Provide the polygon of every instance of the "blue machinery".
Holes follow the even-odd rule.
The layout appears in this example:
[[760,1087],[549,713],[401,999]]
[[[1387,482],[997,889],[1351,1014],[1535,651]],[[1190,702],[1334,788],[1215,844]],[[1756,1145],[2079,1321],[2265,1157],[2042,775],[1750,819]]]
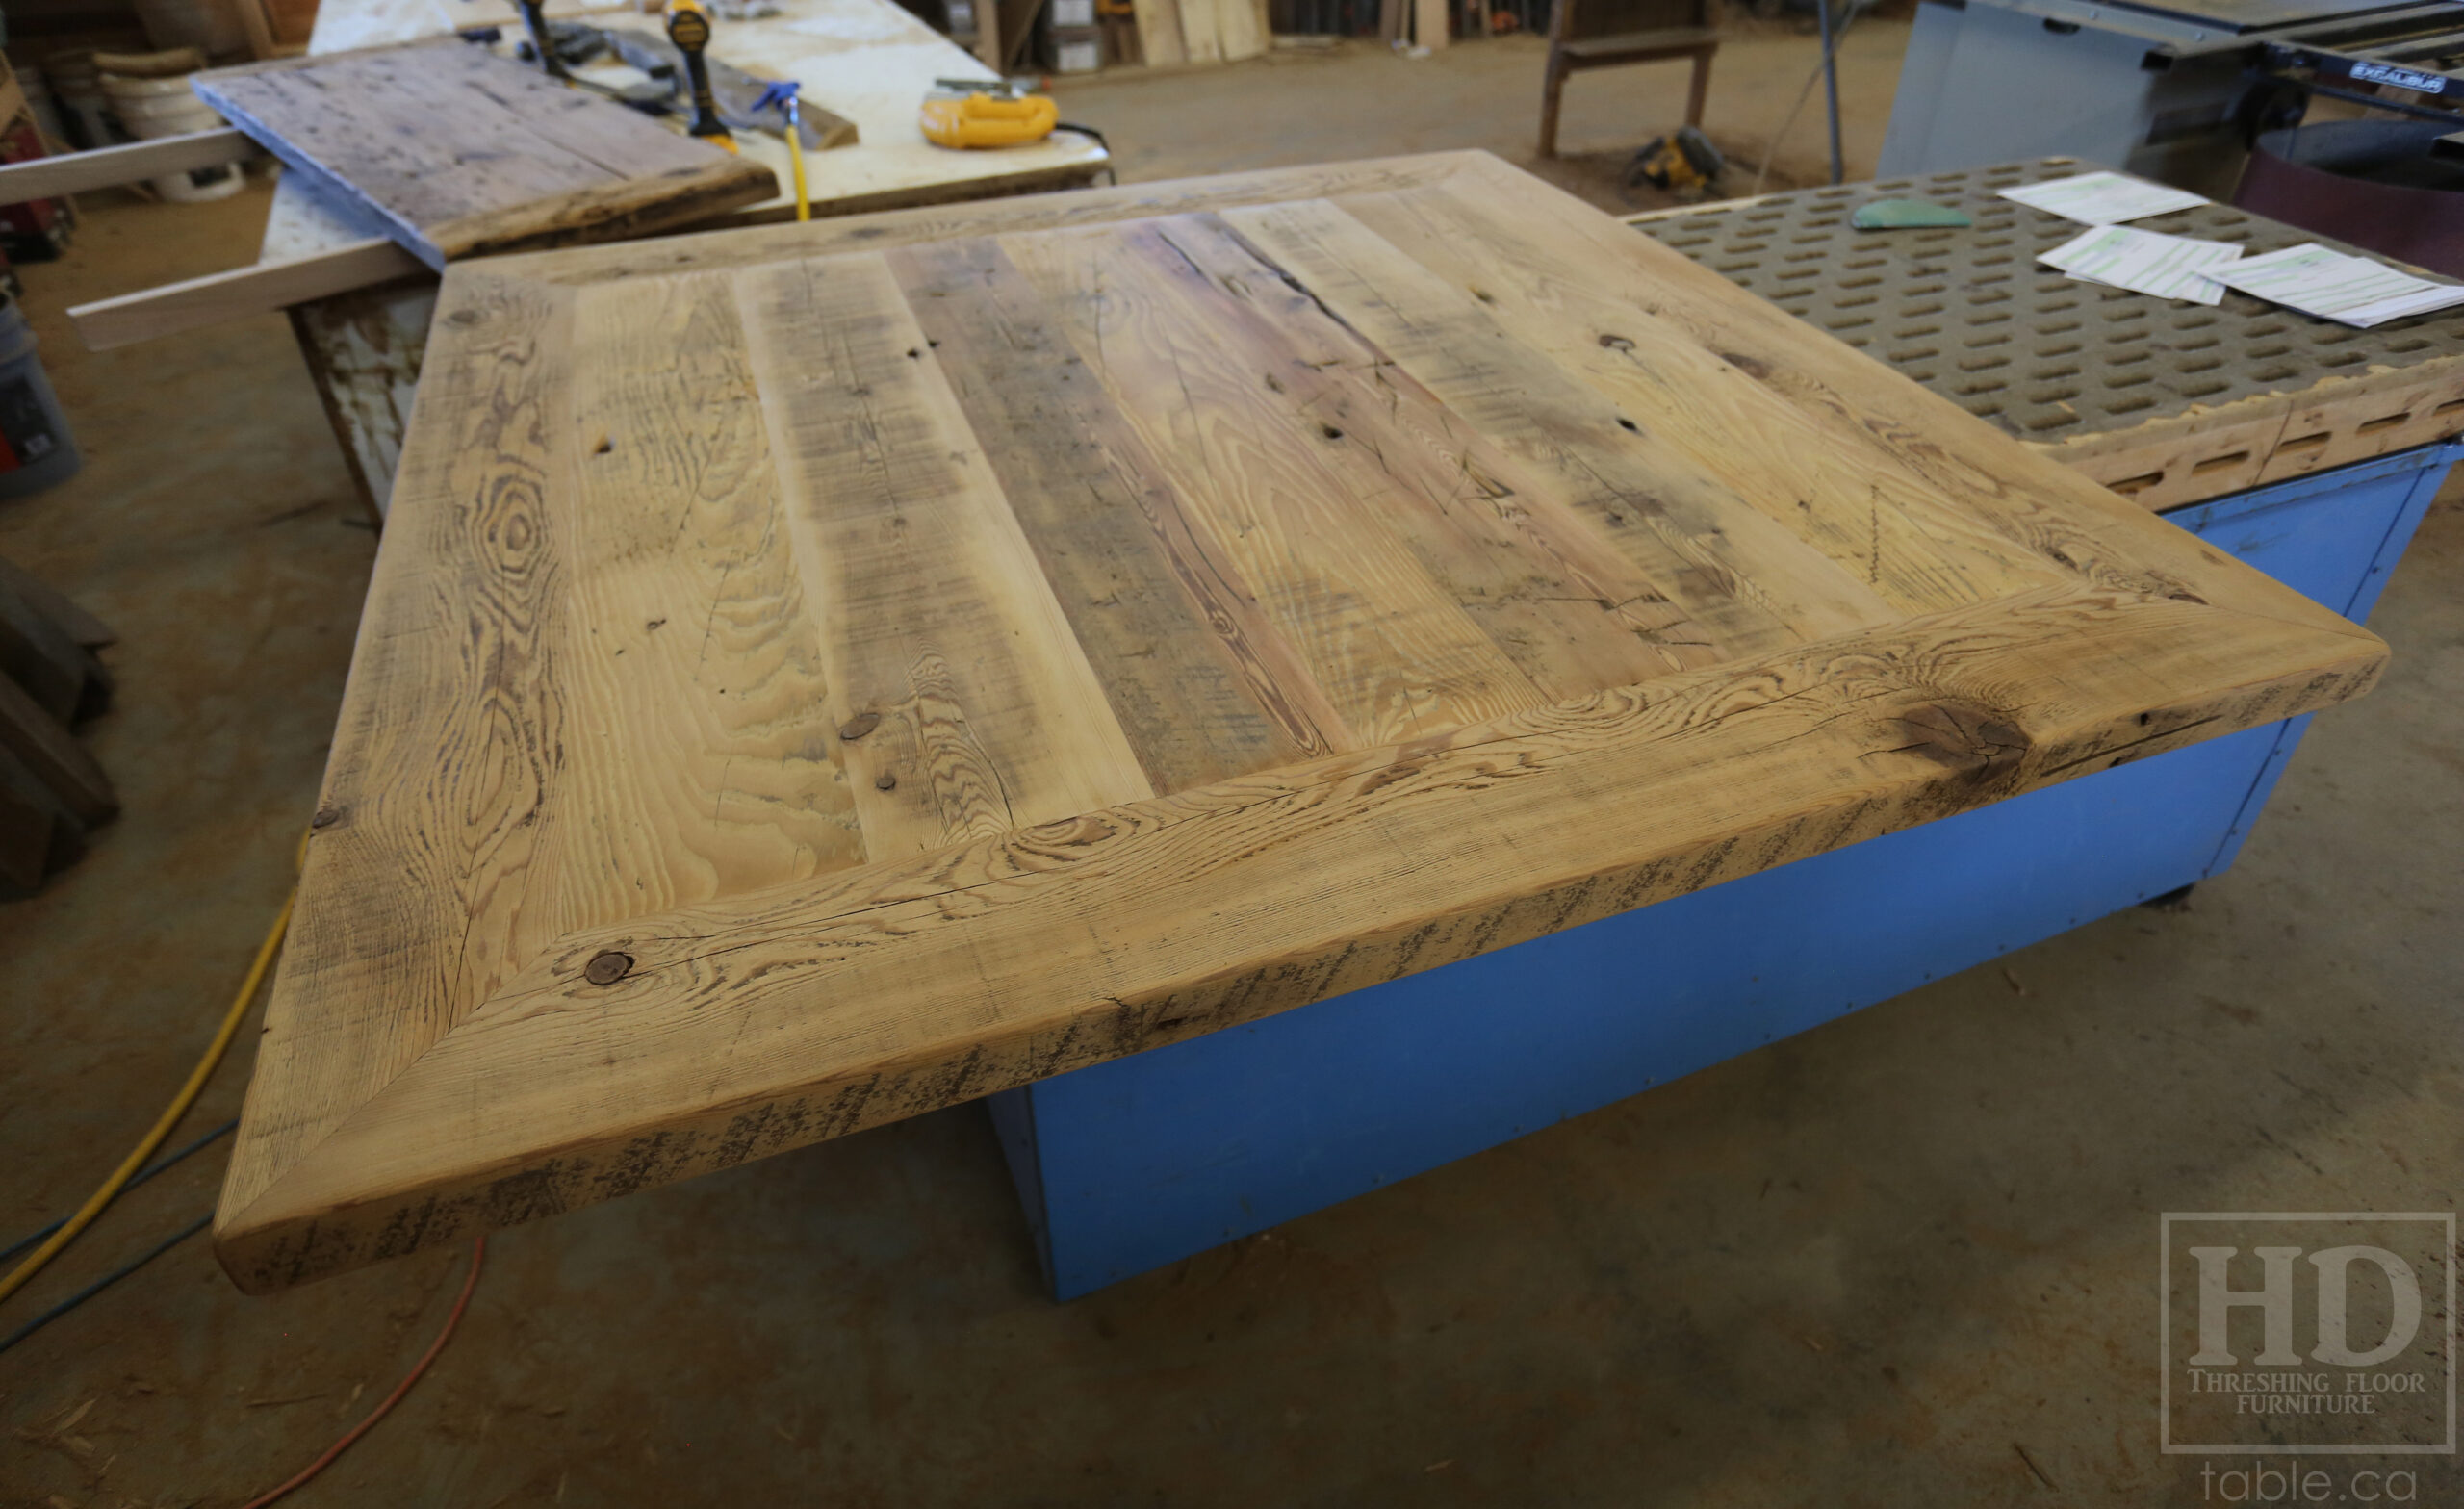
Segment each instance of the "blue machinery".
[[[2234,858],[2306,727],[2305,717],[2217,739],[1187,1042],[1091,1066],[991,1097],[991,1110],[1055,1296],[1065,1300],[1592,1110],[2226,869]],[[2448,442],[2261,488],[2168,514],[2170,521],[2355,620],[2365,619],[2464,443]]]

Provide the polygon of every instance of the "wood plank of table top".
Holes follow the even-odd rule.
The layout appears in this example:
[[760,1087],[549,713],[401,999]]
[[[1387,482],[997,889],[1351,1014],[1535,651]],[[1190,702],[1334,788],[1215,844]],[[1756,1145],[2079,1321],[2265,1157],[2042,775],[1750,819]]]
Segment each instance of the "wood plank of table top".
[[[2145,509],[2033,450],[2012,451],[1989,425],[1958,423],[1959,407],[1835,340],[1800,342],[1796,318],[1758,297],[1727,298],[1717,291],[1733,287],[1714,271],[1662,246],[1639,255],[1609,220],[1571,195],[1537,182],[1486,153],[1475,153],[1430,195],[1511,196],[1529,220],[1599,263],[1595,277],[1635,288],[1671,338],[1716,351],[1815,425],[1809,446],[1841,446],[1859,464],[1893,469],[1907,477],[1890,491],[1947,543],[2010,563],[2015,581],[2030,580],[2023,567],[2042,564],[2114,588],[2163,596],[2182,590],[2189,577],[2219,572],[2226,557],[2179,528],[2144,529]],[[2210,577],[2219,606],[2280,597],[2262,574],[2226,571]],[[1757,453],[1784,466],[1795,462],[1762,446]]]
[[1521,497],[1553,499],[1575,513],[1731,657],[1880,624],[1893,616],[1889,603],[1857,575],[1758,510],[1736,508],[1733,489],[1663,443],[1516,334],[1478,297],[1405,257],[1332,202],[1310,201],[1225,210],[1223,219],[1308,289],[1308,295],[1387,352],[1396,366],[1521,465],[1513,474]]
[[252,64],[196,75],[196,92],[273,154],[374,212],[402,244],[433,267],[481,252],[648,233],[771,196],[777,184],[769,169],[661,126],[642,115],[456,40]]
[[1157,791],[1184,789],[1357,745],[1208,526],[1188,507],[1054,322],[1041,300],[993,241],[978,240],[900,248],[888,255],[918,321],[1080,642],[1114,672],[1106,689],[1116,715]]
[[546,499],[574,632],[552,674],[596,717],[569,726],[560,751],[559,802],[606,820],[551,825],[535,863],[558,883],[536,887],[525,920],[552,934],[635,911],[659,893],[674,907],[806,878],[862,858],[853,802],[836,761],[822,650],[792,553],[783,548],[778,473],[739,308],[723,277],[592,285],[577,292],[572,343],[572,422],[557,437]]
[[1734,653],[1534,481],[1525,470],[1288,273],[1214,215],[1156,219],[1153,231],[1183,262],[1159,264],[1180,287],[1181,299],[1210,324],[1240,332],[1245,350],[1270,361],[1257,381],[1281,408],[1320,428],[1318,455],[1342,458],[1350,472],[1349,495],[1380,501],[1382,521],[1445,594],[1460,605],[1550,701],[1732,657]]
[[1788,356],[1755,357],[1718,340],[1654,341],[1642,335],[1669,298],[1656,269],[1603,256],[1578,239],[1581,224],[1545,212],[1505,217],[1479,192],[1441,193],[1371,202],[1354,211],[1368,228],[1462,288],[1477,290],[1517,336],[1633,415],[1692,411],[1686,423],[1658,422],[1652,429],[1713,477],[1754,479],[1728,490],[1772,518],[1802,527],[1806,538],[1903,612],[1922,612],[1997,597],[2050,579],[2015,544],[1948,507],[1897,466],[1874,466],[1877,448],[1851,414],[1836,418],[1790,402],[1756,377]]
[[1291,363],[1256,325],[1233,323],[1206,303],[1202,277],[1194,286],[1176,273],[1187,266],[1162,224],[1138,224],[1005,241],[1005,249],[1055,309],[1074,346],[1191,506],[1211,521],[1214,533],[1353,731],[1368,744],[1381,744],[1544,703],[1548,697],[1427,573],[1397,524],[1357,501],[1391,491],[1373,456],[1301,415],[1261,378]]
[[[300,883],[318,901],[294,912],[249,1091],[253,1135],[235,1145],[224,1197],[244,1200],[273,1184],[391,1079],[469,1015],[511,966],[535,856],[552,825],[581,818],[554,801],[558,757],[577,712],[556,672],[572,640],[559,542],[545,494],[571,424],[571,371],[543,355],[572,340],[573,292],[476,273],[450,287],[438,318],[461,358],[429,367],[413,416],[424,443],[408,448],[353,659]],[[332,1010],[342,993],[356,997],[352,1010]]]
[[[1081,204],[879,221],[735,243],[493,260],[449,272],[299,901],[217,1229],[218,1252],[244,1288],[274,1289],[1221,1028],[2360,694],[2386,657],[2376,638],[1535,180],[1461,153],[1430,162],[1284,173],[1259,211],[1262,177]],[[1640,670],[1601,651],[1619,607],[1593,597],[1571,640],[1509,655],[1468,601],[1535,582],[1591,588],[1626,571],[1708,627],[1717,664]],[[1808,464],[1772,436],[1889,496],[1907,535],[1875,572],[1793,504]],[[1652,385],[1620,391],[1577,343],[1593,287],[1640,291],[1629,331]],[[1281,752],[1254,717],[1296,677],[1326,705],[1326,753]],[[1548,281],[1465,287],[1452,248],[1413,243],[1441,222]],[[1738,374],[1716,400],[1660,391],[1708,363]],[[1611,522],[1614,489],[1652,495],[1650,529]],[[1928,548],[1947,582],[1895,568]]]
[[832,710],[846,737],[842,753],[870,859],[893,858],[1142,798],[1152,791],[1004,496],[886,262],[867,253],[734,274],[780,462],[786,526],[816,604]]

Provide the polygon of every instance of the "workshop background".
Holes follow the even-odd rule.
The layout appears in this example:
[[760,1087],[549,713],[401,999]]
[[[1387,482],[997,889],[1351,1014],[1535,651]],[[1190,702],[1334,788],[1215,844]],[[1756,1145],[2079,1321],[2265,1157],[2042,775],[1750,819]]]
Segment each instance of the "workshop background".
[[[2395,653],[2375,692],[2315,722],[2233,867],[2162,906],[2133,907],[1598,1111],[1058,1304],[984,1106],[965,1104],[496,1234],[449,1341],[394,1410],[289,1500],[302,1504],[2139,1504],[2201,1502],[2200,1464],[2157,1443],[2160,1212],[2454,1211],[2464,1183],[2464,483],[2431,503],[2369,623]],[[108,710],[71,721],[117,805],[0,917],[0,1241],[76,1211],[190,1073],[284,900],[318,794],[378,539],[366,469],[284,314],[263,311],[92,352],[66,311],[256,262],[276,189],[262,157],[216,193],[106,188],[8,221],[12,278],[82,467],[0,507],[0,557],[107,625]],[[1054,0],[1030,14],[996,6],[998,65],[1047,75],[1063,119],[1100,130],[1122,183],[1454,148],[1484,148],[1621,217],[1831,181],[1816,14],[1785,1],[1721,9],[1702,129],[1719,163],[1707,186],[1655,187],[1637,150],[1683,123],[1688,59],[1571,74],[1553,157],[1536,150],[1550,23],[1546,0],[1357,9],[1352,0],[1274,0],[1249,58],[1135,62],[1137,16]],[[0,1352],[0,1503],[241,1505],[304,1469],[418,1365],[462,1297],[472,1253],[459,1243],[260,1298],[242,1294],[196,1233]],[[0,1312],[0,1336],[192,1228],[214,1207],[227,1137],[128,1192]],[[225,6],[7,0],[7,53],[59,149],[75,111],[39,82],[55,54],[162,46],[167,26],[238,24]],[[1917,17],[1892,4],[1833,15],[1843,178],[1876,178]],[[257,1039],[253,1016],[165,1147],[173,1150],[238,1115]],[[315,5],[241,1],[278,53],[308,42]],[[2453,1456],[2408,1458],[2425,1503],[2464,1503]],[[983,53],[972,7],[921,0],[920,21]],[[2319,100],[2310,118],[2387,119],[2361,102]]]

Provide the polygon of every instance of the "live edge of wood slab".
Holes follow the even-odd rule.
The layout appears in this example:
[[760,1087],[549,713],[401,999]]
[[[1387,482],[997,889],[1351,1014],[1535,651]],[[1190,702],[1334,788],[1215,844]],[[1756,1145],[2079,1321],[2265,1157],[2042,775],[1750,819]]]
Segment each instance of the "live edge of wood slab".
[[1482,154],[1462,152],[1011,200],[490,261],[449,269],[216,1239],[237,1282],[263,1292],[911,1114],[1397,977],[2363,692],[2385,658],[2380,641],[1603,215]]

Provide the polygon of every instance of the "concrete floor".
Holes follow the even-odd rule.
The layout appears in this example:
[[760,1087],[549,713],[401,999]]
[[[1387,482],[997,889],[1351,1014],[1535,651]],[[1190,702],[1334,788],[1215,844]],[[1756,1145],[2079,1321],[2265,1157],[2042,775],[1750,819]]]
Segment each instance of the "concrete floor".
[[[1108,133],[1124,179],[1142,180],[1415,151],[1483,147],[1610,210],[1658,208],[1673,198],[1649,187],[1623,189],[1623,169],[1638,145],[1681,124],[1688,65],[1681,62],[1577,74],[1566,89],[1556,161],[1536,159],[1536,134],[1545,42],[1535,37],[1463,42],[1424,60],[1406,59],[1373,41],[1348,41],[1330,53],[1284,52],[1236,66],[1149,74],[1133,69],[1055,84],[1064,117]],[[1806,92],[1819,58],[1818,40],[1783,22],[1732,21],[1714,64],[1704,128],[1730,160],[1724,192],[1750,193],[1766,153],[1771,156],[1765,191],[1827,181],[1827,142],[1820,88]],[[1906,21],[1861,19],[1839,46],[1843,155],[1852,176],[1870,176],[1881,146],[1910,27]]]
[[[2162,1210],[2455,1210],[2464,1177],[2464,1044],[2454,1014],[2464,959],[2464,508],[2436,509],[2375,618],[2398,656],[2380,691],[2318,722],[2239,866],[2178,911],[2134,910],[1549,1131],[1064,1307],[1040,1295],[1023,1224],[983,1112],[964,1107],[499,1236],[461,1335],[405,1404],[293,1502],[315,1504],[2027,1504],[2200,1502],[2195,1461],[2156,1450],[2156,1225]],[[194,1059],[280,898],[316,787],[372,549],[283,322],[264,318],[97,357],[80,352],[59,316],[67,303],[244,261],[266,208],[263,192],[217,206],[96,205],[68,261],[26,269],[30,310],[90,464],[73,483],[0,509],[0,550],[72,591],[121,627],[119,708],[89,730],[128,811],[45,895],[0,910],[0,1237],[71,1208],[148,1121]],[[238,1295],[196,1240],[0,1359],[0,1501],[42,1505],[236,1504],[312,1459],[419,1355],[459,1286],[464,1255],[440,1251],[265,1300]],[[1071,89],[1068,108],[1116,131],[1134,176],[1468,142],[1527,150],[1538,52],[1514,42],[1412,64],[1374,54]],[[211,1205],[218,1149],[132,1194],[0,1316],[2,1329],[140,1251]],[[1630,131],[1602,78],[1578,81],[1570,136],[1615,152]],[[244,1038],[188,1126],[231,1115],[250,1067]],[[1867,164],[1889,58],[1871,59],[1850,110]],[[2426,1458],[2420,1502],[2464,1502],[2452,1459]],[[1754,126],[1715,85],[1713,125]]]

